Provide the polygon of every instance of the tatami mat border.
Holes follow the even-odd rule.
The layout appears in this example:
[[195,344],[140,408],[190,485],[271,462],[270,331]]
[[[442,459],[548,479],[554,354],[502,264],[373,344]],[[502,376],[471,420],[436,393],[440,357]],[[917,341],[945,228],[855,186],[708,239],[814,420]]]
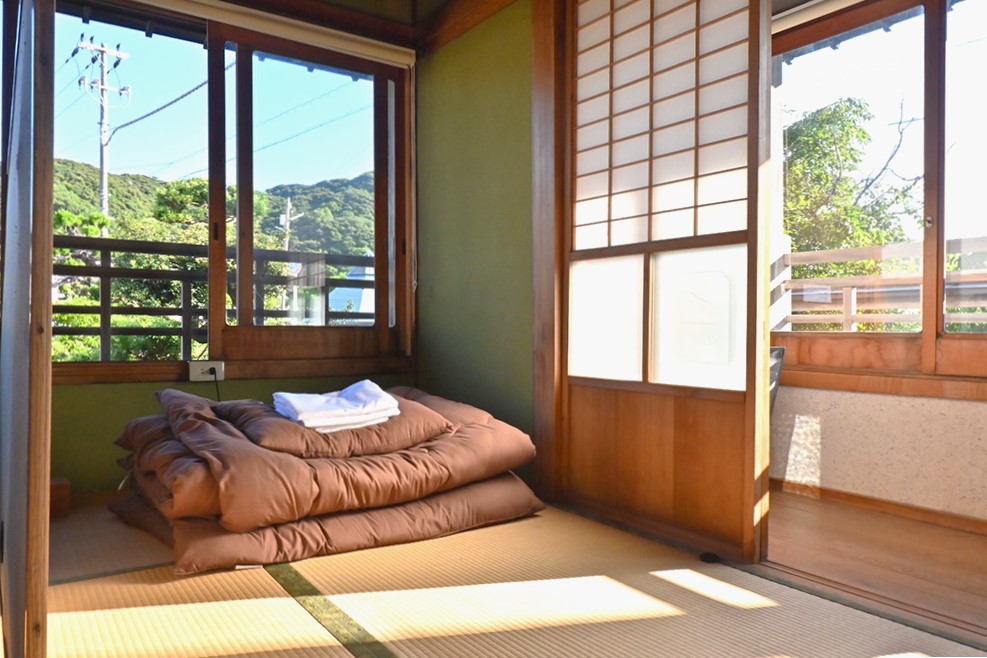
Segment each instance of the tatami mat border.
[[289,563],[265,566],[266,571],[308,612],[348,650],[358,658],[396,658],[395,654],[373,636],[362,626],[321,592]]

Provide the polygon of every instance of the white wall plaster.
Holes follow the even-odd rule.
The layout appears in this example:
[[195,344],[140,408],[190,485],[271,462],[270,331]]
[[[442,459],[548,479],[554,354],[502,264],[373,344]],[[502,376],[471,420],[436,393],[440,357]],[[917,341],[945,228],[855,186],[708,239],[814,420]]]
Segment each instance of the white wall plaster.
[[987,402],[978,402],[781,387],[772,413],[771,460],[771,477],[987,520]]

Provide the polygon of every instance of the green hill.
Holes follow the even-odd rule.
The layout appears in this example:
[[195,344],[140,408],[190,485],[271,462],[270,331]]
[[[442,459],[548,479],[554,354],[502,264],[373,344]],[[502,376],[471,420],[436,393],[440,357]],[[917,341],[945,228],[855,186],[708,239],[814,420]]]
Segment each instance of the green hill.
[[[69,160],[54,159],[54,207],[56,211],[64,209],[78,215],[87,215],[100,210],[100,178],[99,169],[90,165]],[[153,215],[155,192],[167,183],[149,176],[130,174],[109,174],[110,215],[115,218],[128,219],[146,218]]]
[[[363,254],[374,249],[374,177],[372,171],[350,179],[338,179],[322,181],[311,185],[299,184],[279,185],[259,194],[257,211],[265,213],[257,219],[261,232],[280,238],[282,230],[279,221],[290,197],[292,204],[292,228],[290,243],[293,249],[319,251],[327,249],[353,254]],[[149,239],[146,230],[142,235],[126,236],[129,226],[141,226],[140,220],[163,216],[156,211],[158,193],[167,191],[171,183],[152,177],[133,174],[110,174],[110,214],[113,221],[119,222],[114,236],[122,238]],[[69,160],[56,159],[54,165],[54,208],[85,216],[99,211],[100,180],[98,167]],[[179,205],[192,204],[198,211],[178,212],[189,220],[196,215],[203,221],[206,191],[205,186],[195,186],[194,199],[186,189]],[[169,198],[168,214],[174,217],[174,196]]]

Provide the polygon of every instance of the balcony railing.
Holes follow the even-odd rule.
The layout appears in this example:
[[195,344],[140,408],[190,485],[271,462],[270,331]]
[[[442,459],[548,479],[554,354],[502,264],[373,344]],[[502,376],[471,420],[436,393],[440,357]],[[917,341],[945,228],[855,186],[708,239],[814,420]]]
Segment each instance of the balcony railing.
[[[68,236],[54,236],[56,253],[53,288],[54,336],[99,336],[99,361],[110,361],[112,354],[112,340],[114,336],[180,337],[182,361],[193,359],[193,342],[206,343],[207,308],[196,304],[193,295],[194,287],[208,285],[208,248],[204,245]],[[375,314],[352,309],[330,308],[330,294],[337,289],[373,289],[374,257],[281,250],[255,249],[254,293],[255,297],[255,324],[298,324],[297,312],[290,308],[289,296],[285,294],[279,308],[265,308],[265,300],[273,286],[286,293],[294,288],[302,287],[309,292],[316,290],[318,308],[314,314],[321,324],[372,324]],[[175,283],[180,285],[179,303],[173,305],[137,306],[113,304],[114,283],[124,280]],[[56,287],[72,279],[95,281],[98,285],[98,300],[91,304],[65,304],[58,300]],[[118,264],[122,255],[179,257],[188,258],[185,269],[122,266]],[[160,317],[172,319],[172,326],[160,327],[115,326],[114,317]],[[60,315],[96,316],[98,321],[91,326],[71,326],[58,319]],[[87,253],[86,264],[72,264],[57,256],[59,250],[68,250],[76,254]],[[367,274],[360,278],[331,276],[334,267],[343,271],[362,267]],[[268,264],[284,264],[288,274],[273,274],[266,271]],[[235,286],[235,272],[228,272],[228,285]],[[235,321],[236,309],[228,309],[229,321]],[[235,247],[227,250],[228,259],[235,259]]]
[[[889,245],[795,253],[781,256],[773,266],[772,301],[772,323],[775,330],[791,329],[793,325],[834,325],[843,331],[857,331],[860,324],[884,326],[885,330],[893,329],[890,325],[917,325],[921,323],[921,260],[923,247],[921,241]],[[987,324],[987,269],[964,269],[946,272],[944,283],[948,310],[945,314],[945,325],[960,323]],[[880,263],[890,261],[913,262],[914,274],[872,275],[792,279],[792,267],[800,265],[833,265],[867,261]],[[947,255],[968,255],[987,256],[987,237],[946,241]]]

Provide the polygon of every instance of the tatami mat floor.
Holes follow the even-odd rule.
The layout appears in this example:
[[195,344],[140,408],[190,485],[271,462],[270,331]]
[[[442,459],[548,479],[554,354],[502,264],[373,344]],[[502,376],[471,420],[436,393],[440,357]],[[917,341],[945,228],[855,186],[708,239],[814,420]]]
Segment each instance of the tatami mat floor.
[[209,656],[350,656],[454,657],[749,656],[986,656],[972,648],[718,564],[703,564],[696,556],[551,508],[534,518],[430,541],[312,559],[277,568],[241,570],[181,578],[160,567],[52,585],[49,598],[49,655],[62,657]]
[[151,535],[121,522],[105,506],[110,496],[91,496],[85,504],[75,507],[68,516],[52,519],[50,528],[51,538],[50,546],[49,577],[51,583],[56,584],[82,578],[90,579],[97,576],[171,564],[174,560],[172,550]]

